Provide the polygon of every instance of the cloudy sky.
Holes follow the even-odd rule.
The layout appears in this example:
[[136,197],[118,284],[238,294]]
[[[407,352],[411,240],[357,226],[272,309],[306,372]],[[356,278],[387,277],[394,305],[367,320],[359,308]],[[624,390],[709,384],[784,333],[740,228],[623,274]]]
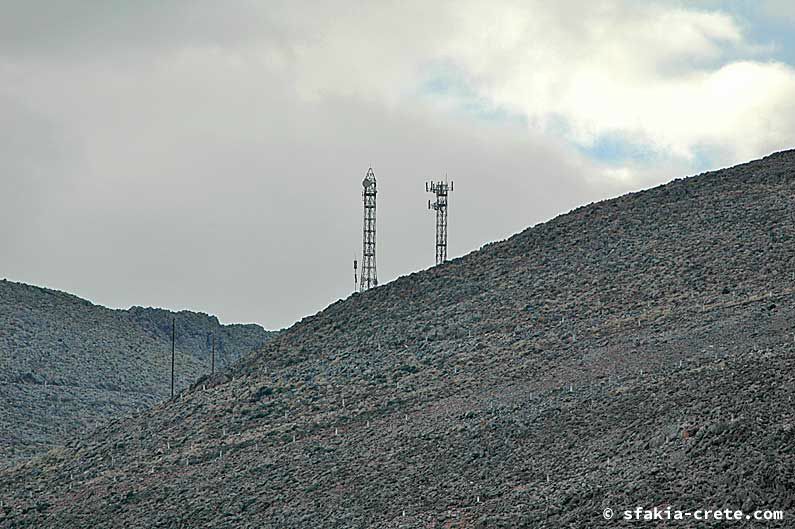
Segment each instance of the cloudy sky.
[[361,254],[361,180],[370,165],[378,178],[378,270],[381,283],[434,264],[434,221],[423,182],[446,175],[456,183],[450,206],[450,256],[459,256],[587,202],[795,147],[795,1],[442,1],[325,2],[230,0],[114,1],[0,0],[0,277],[63,289],[111,307],[136,305],[188,308],[217,314],[223,322],[257,322],[269,328],[281,328],[353,291],[352,260]]

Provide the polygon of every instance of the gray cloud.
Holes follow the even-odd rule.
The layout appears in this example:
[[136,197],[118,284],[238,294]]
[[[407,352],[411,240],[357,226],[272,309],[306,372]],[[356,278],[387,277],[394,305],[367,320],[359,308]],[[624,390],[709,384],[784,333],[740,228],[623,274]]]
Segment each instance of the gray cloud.
[[[433,216],[428,212],[424,181],[446,174],[457,183],[451,202],[450,253],[458,256],[583,203],[682,174],[686,168],[673,162],[656,169],[643,168],[636,179],[610,179],[616,169],[589,160],[565,141],[515,122],[485,121],[416,95],[426,65],[450,51],[435,16],[458,18],[452,6],[444,3],[424,19],[420,3],[399,11],[364,2],[347,14],[330,7],[295,8],[293,3],[235,3],[231,10],[216,2],[118,3],[54,3],[46,10],[41,4],[5,2],[0,19],[0,130],[3,140],[0,205],[0,245],[4,250],[0,275],[72,291],[102,304],[124,307],[135,304],[206,310],[226,321],[256,321],[270,328],[281,327],[352,292],[351,260],[361,252],[360,181],[371,164],[379,181],[378,260],[380,282],[433,265]],[[414,34],[394,35],[411,27]]]
[[113,1],[22,1],[4,0],[0,5],[3,15],[0,19],[0,49],[15,56],[22,56],[58,59],[71,58],[84,60],[138,52],[162,52],[170,49],[211,44],[222,46],[235,46],[261,35],[274,36],[275,28],[270,24],[269,9],[263,9],[254,2],[235,2],[234,6],[205,0],[156,2],[147,0],[139,2]]

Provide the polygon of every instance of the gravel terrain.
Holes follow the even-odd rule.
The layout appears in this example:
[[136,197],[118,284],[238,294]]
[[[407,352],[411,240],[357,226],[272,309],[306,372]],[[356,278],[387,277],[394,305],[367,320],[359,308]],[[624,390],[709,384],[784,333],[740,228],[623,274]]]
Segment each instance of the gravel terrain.
[[583,207],[449,263],[405,277],[334,304],[277,335],[222,374],[199,380],[179,397],[102,426],[70,444],[0,472],[0,527],[186,527],[349,528],[686,527],[725,526],[689,520],[664,523],[605,520],[605,508],[619,513],[634,508],[784,510],[783,522],[731,522],[732,527],[791,527],[795,525],[795,359],[795,222],[790,214],[795,197],[795,151],[787,151],[756,161]]
[[173,313],[164,310],[135,307],[127,311],[107,309],[66,293],[3,280],[0,284],[0,398],[4,404],[0,410],[0,466],[62,444],[76,434],[114,418],[145,409],[170,396],[171,320],[177,318],[177,337],[176,386],[182,389],[210,370],[211,333],[216,335],[216,365],[221,368],[265,343],[269,334],[257,325],[221,325],[214,316],[185,311]]

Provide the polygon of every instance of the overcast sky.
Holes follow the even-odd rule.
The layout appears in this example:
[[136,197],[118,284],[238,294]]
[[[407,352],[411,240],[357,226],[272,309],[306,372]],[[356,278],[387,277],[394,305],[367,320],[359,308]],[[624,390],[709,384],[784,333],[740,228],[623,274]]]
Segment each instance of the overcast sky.
[[795,2],[787,1],[406,1],[377,2],[177,1],[62,1],[0,0],[0,277],[66,290],[112,308],[139,305],[198,310],[218,315],[223,322],[256,322],[275,330],[312,313],[353,291],[352,260],[361,256],[361,180],[372,165],[378,181],[378,272],[381,283],[434,264],[434,221],[423,182],[446,175],[456,183],[450,203],[449,255],[459,256],[585,203],[795,147]]

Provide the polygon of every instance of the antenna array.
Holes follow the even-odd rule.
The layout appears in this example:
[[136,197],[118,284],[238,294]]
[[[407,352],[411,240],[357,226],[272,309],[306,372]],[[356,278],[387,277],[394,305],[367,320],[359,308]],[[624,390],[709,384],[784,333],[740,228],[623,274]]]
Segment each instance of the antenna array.
[[428,210],[436,210],[436,265],[444,263],[447,259],[448,208],[448,193],[453,191],[453,182],[435,182],[431,181],[426,184],[426,192],[430,192],[435,194],[436,198],[435,202],[428,201]]

